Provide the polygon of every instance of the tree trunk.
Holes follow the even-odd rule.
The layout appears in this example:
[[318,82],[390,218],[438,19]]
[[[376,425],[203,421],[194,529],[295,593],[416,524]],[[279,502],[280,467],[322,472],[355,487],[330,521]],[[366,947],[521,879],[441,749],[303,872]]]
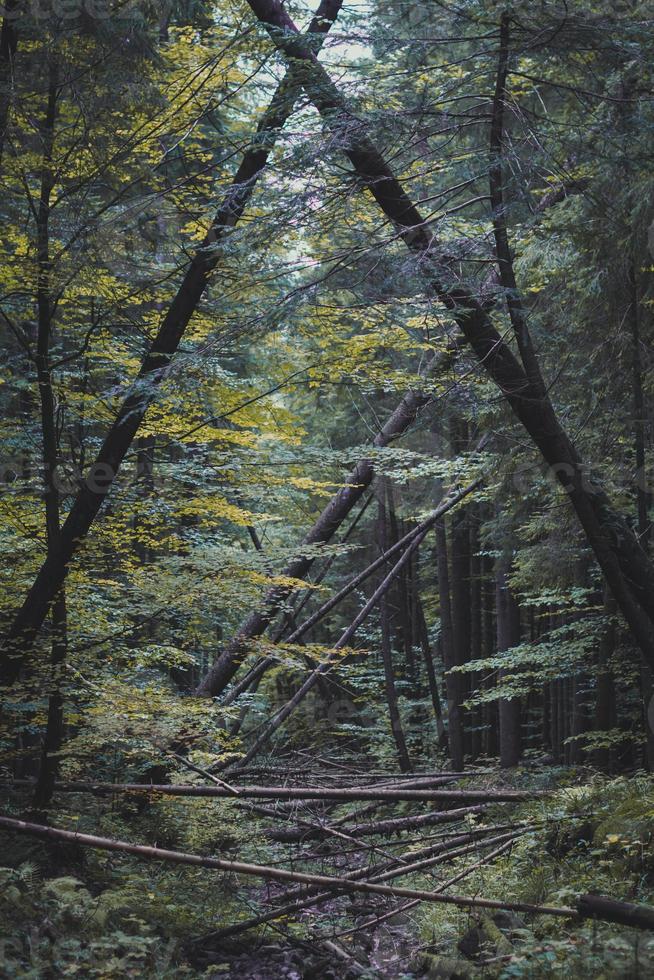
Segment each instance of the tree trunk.
[[[499,560],[496,572],[497,647],[498,653],[508,651],[520,643],[520,610],[507,582],[507,563],[503,560]],[[504,769],[517,765],[521,755],[521,723],[520,700],[516,698],[502,698],[499,702],[499,730],[500,764]],[[499,685],[514,670],[504,669],[499,672]]]
[[417,614],[421,648],[425,665],[430,696],[436,722],[438,748],[443,748],[447,742],[446,732],[443,720],[440,696],[433,658],[423,606],[419,596],[417,602]]
[[451,603],[450,580],[448,562],[448,544],[445,523],[440,521],[436,526],[436,543],[440,622],[440,646],[445,672],[445,680],[448,711],[447,715],[448,723],[447,727],[449,755],[454,771],[464,771],[464,747],[461,703],[463,699],[462,694],[461,674],[448,672],[455,666]]
[[[481,568],[479,530],[479,516],[477,508],[471,507],[469,520],[470,548],[470,660],[475,661],[480,660],[482,656],[482,621]],[[483,724],[482,711],[480,707],[474,707],[469,714],[471,756],[474,760],[482,753],[482,734]],[[481,675],[477,672],[469,675],[469,690],[472,695],[476,692],[481,681]]]
[[[635,460],[636,468],[636,491],[638,527],[638,535],[643,548],[648,552],[651,535],[651,527],[649,516],[651,497],[648,486],[646,467],[646,446],[647,414],[643,389],[638,282],[635,264],[632,260],[629,269],[629,283],[630,291],[629,316],[631,327],[632,355],[632,374]],[[645,747],[648,767],[651,771],[654,767],[654,732],[649,722],[650,706],[653,702],[654,692],[654,683],[652,667],[643,661],[641,668],[641,689],[646,737]]]
[[[604,593],[604,613],[610,620],[601,638],[598,653],[597,693],[595,717],[595,730],[603,732],[608,732],[616,726],[616,712],[614,680],[610,664],[610,660],[615,650],[615,604],[609,590],[605,588]],[[594,761],[597,766],[605,771],[611,771],[613,754],[609,748],[596,749],[594,756]]]
[[[388,706],[388,715],[390,722],[401,772],[410,772],[412,768],[397,701],[397,691],[395,687],[395,672],[393,664],[393,652],[391,642],[391,627],[388,609],[388,592],[384,592],[379,601],[379,617],[381,629],[381,649],[384,666],[384,686],[386,690],[386,702]],[[383,553],[389,545],[388,523],[384,503],[379,501],[379,539]],[[390,507],[392,503],[388,486],[386,486],[386,498]]]
[[[47,549],[49,557],[59,545],[60,527],[60,495],[57,479],[57,470],[59,462],[59,443],[57,431],[57,412],[50,365],[50,346],[53,327],[52,318],[50,243],[50,220],[51,196],[55,181],[53,166],[53,154],[58,95],[58,67],[53,61],[49,69],[48,100],[41,132],[43,147],[43,157],[37,225],[37,349],[36,362],[41,411],[41,429]],[[51,800],[58,771],[58,754],[61,748],[64,730],[62,684],[67,651],[67,623],[65,591],[62,584],[54,599],[51,612],[52,635],[50,685],[46,730],[44,736],[39,774],[33,797],[33,806],[38,811],[47,807]]]
[[[495,597],[494,565],[493,559],[485,554],[482,558],[482,654],[484,658],[493,656],[496,650]],[[497,704],[492,701],[484,704],[482,709],[483,733],[483,747],[485,755],[492,757],[497,756],[499,752],[499,745],[498,736],[499,726]],[[494,685],[494,673],[484,681],[484,689],[491,689]]]
[[[384,592],[379,601],[381,634],[381,648],[384,670],[385,690],[391,728],[397,751],[399,765],[401,772],[409,772],[412,768],[403,731],[397,698],[391,641],[390,621],[388,603],[388,592]],[[384,503],[380,501],[379,508],[379,521],[380,539],[382,550],[386,550],[389,544],[388,525]]]
[[4,15],[0,32],[0,167],[1,167],[14,85],[14,63],[17,47],[16,17],[18,4],[18,0],[6,0],[4,7]]

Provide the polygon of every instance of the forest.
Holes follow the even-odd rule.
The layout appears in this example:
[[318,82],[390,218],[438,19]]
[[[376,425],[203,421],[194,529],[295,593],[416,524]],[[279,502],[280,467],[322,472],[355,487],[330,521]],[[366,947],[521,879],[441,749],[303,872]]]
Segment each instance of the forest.
[[155,978],[541,980],[654,978],[654,0],[4,0],[0,13],[0,978]]

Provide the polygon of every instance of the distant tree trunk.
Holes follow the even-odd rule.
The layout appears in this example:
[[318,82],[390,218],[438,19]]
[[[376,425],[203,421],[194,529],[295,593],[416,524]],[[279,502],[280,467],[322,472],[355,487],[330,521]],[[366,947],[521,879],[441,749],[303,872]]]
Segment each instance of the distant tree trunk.
[[[479,554],[480,547],[479,534],[479,516],[475,507],[470,507],[470,606],[470,660],[476,661],[482,658],[482,579],[481,560]],[[470,713],[470,724],[471,728],[470,741],[471,758],[475,759],[480,755],[482,746],[481,738],[483,722],[482,711],[480,707],[474,707]],[[482,676],[477,672],[470,675],[469,689],[472,693],[476,692]]]
[[[383,662],[385,683],[385,690],[391,728],[397,751],[399,767],[402,772],[408,772],[412,769],[399,712],[392,653],[391,634],[388,600],[388,591],[381,596],[379,603],[381,634],[381,649]],[[380,500],[379,509],[379,538],[383,551],[389,547],[390,538],[385,504]]]
[[435,669],[423,607],[418,594],[416,609],[420,641],[427,677],[430,696],[436,722],[438,748],[443,748],[447,742],[447,737],[442,715],[441,703]]
[[14,60],[17,48],[17,37],[15,12],[17,12],[18,0],[5,0],[4,7],[5,12],[0,31],[0,166],[1,166],[14,86]]
[[552,760],[555,763],[560,762],[560,737],[558,725],[558,681],[554,680],[548,684],[548,696],[549,706],[548,710],[549,718],[550,748]]
[[[471,623],[470,618],[471,595],[470,576],[470,531],[468,509],[453,513],[450,524],[450,588],[453,644],[453,662],[458,666],[464,665],[470,658]],[[450,451],[455,456],[466,451],[468,447],[468,426],[465,420],[455,414],[450,421]],[[463,708],[459,707],[464,744],[464,753],[469,755],[472,749],[467,713]],[[458,677],[459,695],[459,706],[465,700],[470,688],[470,676],[461,673]]]
[[[497,563],[496,576],[497,644],[498,653],[507,651],[520,643],[521,636],[520,623],[520,610],[507,582],[507,563],[501,558]],[[504,698],[499,701],[499,726],[500,764],[504,769],[517,765],[521,755],[521,723],[520,700],[516,698]],[[510,671],[501,670],[499,676],[500,685]]]
[[[406,566],[406,574],[401,583],[403,590],[403,610],[405,657],[407,673],[412,685],[412,692],[417,699],[422,697],[419,673],[415,653],[415,647],[417,643],[417,631],[416,594],[415,580],[417,557],[417,553]],[[401,523],[403,535],[410,530],[406,521]]]
[[[490,556],[482,556],[482,654],[485,659],[494,655],[496,648],[495,603],[495,587],[493,561]],[[482,718],[484,727],[483,748],[486,755],[492,757],[498,755],[499,751],[498,733],[499,727],[497,704],[491,701],[483,705]],[[494,685],[494,675],[484,682],[485,689],[491,689]]]
[[[411,569],[413,562],[408,562],[398,577],[396,588],[393,591],[397,598],[397,606],[398,612],[396,633],[398,641],[403,650],[408,675],[415,689],[416,682],[416,668],[413,650],[413,625],[411,605]],[[388,544],[393,545],[403,536],[406,530],[397,517],[393,492],[389,480],[384,480],[388,510],[389,535]]]
[[632,347],[632,375],[634,440],[636,471],[636,490],[639,538],[642,545],[647,551],[651,535],[651,523],[649,517],[649,508],[651,504],[651,495],[648,488],[646,469],[646,452],[647,414],[643,386],[643,378],[638,283],[634,262],[629,267],[630,302],[629,306]]
[[439,522],[436,526],[436,542],[439,600],[440,618],[440,642],[442,658],[446,672],[445,676],[448,710],[448,745],[453,771],[464,771],[464,753],[463,730],[461,703],[463,699],[462,692],[461,675],[457,673],[451,674],[447,672],[455,665],[453,641],[450,582],[448,563],[448,548],[446,527],[444,522]]
[[[615,601],[606,586],[604,592],[604,613],[609,619],[608,625],[604,631],[600,642],[598,654],[597,693],[595,721],[595,730],[603,732],[612,730],[616,724],[616,711],[614,679],[610,664],[610,660],[615,650],[616,631],[614,618],[616,611]],[[613,754],[608,747],[595,750],[594,759],[596,765],[607,772],[612,769],[612,758]]]
[[[572,765],[579,764],[585,756],[584,743],[581,737],[591,728],[590,692],[591,681],[586,671],[579,671],[569,679],[570,691],[570,740],[568,748],[568,762]],[[576,585],[582,588],[587,588],[590,583],[588,561],[580,546],[581,558],[577,561]],[[580,621],[583,617],[583,610],[571,614],[571,622]],[[579,545],[584,544],[580,539]]]
[[577,673],[571,680],[572,693],[571,700],[571,732],[572,740],[570,744],[569,761],[571,765],[579,764],[584,756],[584,749],[579,737],[588,731],[590,721],[587,701],[589,680],[585,673]]
[[[154,457],[156,441],[156,437],[151,435],[138,438],[136,456],[136,482],[141,491],[141,498],[151,495],[154,489]],[[134,519],[135,541],[134,545],[137,556],[143,564],[152,559],[152,550],[149,545],[139,538],[139,531],[140,523],[138,513]],[[147,626],[151,631],[154,624],[152,620]]]

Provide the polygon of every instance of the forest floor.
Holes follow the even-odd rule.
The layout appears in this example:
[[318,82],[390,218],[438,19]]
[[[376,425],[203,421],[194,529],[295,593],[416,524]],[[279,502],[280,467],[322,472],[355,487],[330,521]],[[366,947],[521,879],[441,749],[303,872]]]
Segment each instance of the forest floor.
[[[219,977],[258,980],[364,977],[512,978],[516,977],[633,978],[654,976],[654,934],[614,923],[497,908],[459,908],[449,904],[359,892],[332,894],[312,903],[309,887],[168,865],[74,846],[60,847],[2,833],[0,977]],[[314,767],[286,771],[285,787],[330,786],[335,789],[400,787],[400,796],[415,784],[489,794],[489,802],[464,805],[408,799],[375,801],[303,800],[265,802],[231,799],[107,798],[60,794],[52,827],[73,826],[68,814],[85,813],[74,825],[80,831],[186,849],[195,838],[196,852],[303,872],[474,898],[549,907],[574,907],[575,896],[590,893],[639,904],[654,905],[654,780],[644,773],[610,779],[590,770],[533,765],[506,774],[488,767],[442,786],[443,773],[367,775],[361,768],[336,778]],[[532,798],[501,801],[491,794],[534,793]],[[238,785],[255,784],[253,772],[231,780]],[[20,792],[14,789],[8,806],[20,810]]]

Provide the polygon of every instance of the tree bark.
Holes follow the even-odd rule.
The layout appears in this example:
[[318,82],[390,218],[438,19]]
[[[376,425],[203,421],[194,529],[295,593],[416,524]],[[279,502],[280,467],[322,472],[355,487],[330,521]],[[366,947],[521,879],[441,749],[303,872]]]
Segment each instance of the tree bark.
[[[452,665],[463,666],[470,660],[471,625],[470,612],[471,597],[470,578],[470,533],[467,509],[454,514],[450,521],[449,553],[450,557],[450,585],[452,632]],[[458,689],[458,710],[465,754],[470,755],[472,747],[470,733],[466,728],[467,713],[462,706],[468,695],[470,679],[468,674],[456,674],[456,685]],[[450,447],[453,455],[458,456],[468,448],[468,424],[460,418],[452,418],[450,422]]]
[[[482,654],[484,658],[493,656],[496,650],[495,597],[495,588],[493,558],[485,554],[482,558],[482,601],[483,605],[482,620]],[[499,751],[498,731],[499,727],[497,704],[491,700],[483,705],[482,714],[484,729],[483,743],[485,755],[492,757],[498,755]],[[495,685],[494,673],[484,681],[484,686],[487,690]]]
[[[476,661],[482,659],[482,596],[481,591],[482,579],[479,532],[479,516],[477,507],[472,507],[469,516],[470,573],[470,661]],[[478,706],[469,711],[470,733],[470,752],[473,760],[481,754],[483,722],[482,709]],[[469,691],[475,694],[481,681],[481,674],[476,672],[469,675]]]
[[[609,619],[600,641],[598,655],[597,693],[595,715],[595,729],[601,732],[608,732],[616,726],[616,697],[613,674],[611,669],[610,660],[615,650],[616,643],[614,618],[615,614],[615,604],[609,590],[605,588],[604,593],[604,613]],[[612,767],[612,753],[610,748],[600,748],[594,753],[596,766],[606,771],[610,771]]]
[[420,641],[427,677],[430,696],[436,722],[437,740],[437,748],[444,748],[447,743],[447,736],[442,714],[441,702],[432,651],[429,639],[428,629],[420,596],[418,594],[417,605],[417,612]]
[[[635,452],[636,480],[637,523],[639,539],[645,551],[649,551],[651,532],[649,510],[651,503],[646,466],[646,450],[647,416],[643,386],[643,378],[641,350],[640,314],[637,273],[634,260],[631,260],[628,273],[630,295],[629,300],[629,318],[631,327],[634,446]],[[645,663],[641,663],[641,689],[643,704],[644,725],[646,734],[645,747],[648,767],[651,771],[654,767],[654,732],[649,721],[649,708],[654,696],[654,680],[652,667]]]

